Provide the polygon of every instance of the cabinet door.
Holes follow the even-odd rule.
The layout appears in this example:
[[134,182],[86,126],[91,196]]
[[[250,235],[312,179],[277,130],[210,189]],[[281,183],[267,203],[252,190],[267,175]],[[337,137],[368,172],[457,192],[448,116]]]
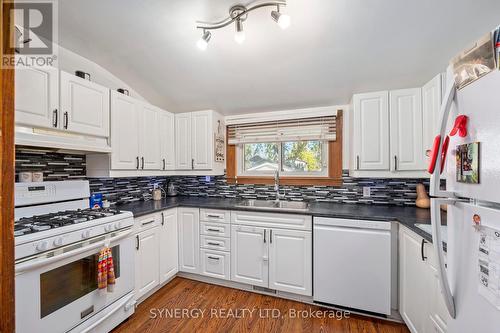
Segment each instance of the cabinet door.
[[160,283],[165,282],[176,274],[178,270],[178,234],[177,213],[177,209],[173,209],[162,212],[162,219],[160,229]]
[[424,156],[422,136],[422,118],[421,91],[420,87],[415,89],[409,89],[390,91],[390,122],[391,144],[391,161],[392,165],[391,169],[396,171],[409,170],[424,170]]
[[61,96],[61,102],[62,124],[63,128],[73,132],[95,136],[104,137],[109,137],[110,127],[110,92],[108,88],[99,85],[71,74],[65,72],[61,72],[60,82]]
[[199,273],[199,209],[195,208],[179,208],[178,211],[179,247],[179,271],[194,273]]
[[111,92],[111,116],[112,120],[111,143],[112,150],[111,159],[111,168],[114,170],[134,170],[139,168],[139,126],[140,110],[135,99],[117,92]]
[[136,297],[139,298],[151,290],[159,284],[159,227],[154,227],[138,234],[136,237],[136,293]]
[[233,281],[245,283],[257,286],[268,287],[268,272],[269,268],[268,263],[268,248],[269,234],[268,229],[257,227],[252,227],[233,225],[231,227],[231,280]]
[[150,170],[161,170],[161,164],[160,139],[159,132],[160,128],[159,123],[159,109],[149,104],[141,103],[140,139],[141,169]]
[[312,237],[311,232],[276,229],[271,229],[269,240],[269,288],[308,296],[312,296]]
[[379,92],[355,95],[353,97],[354,110],[353,127],[354,131],[353,136],[354,146],[353,162],[355,170],[389,170],[390,166],[389,161],[389,122],[388,91]]
[[191,142],[192,138],[191,133],[191,113],[185,113],[181,114],[175,114],[175,159],[176,169],[183,170],[191,170],[193,165],[192,163]]
[[191,116],[192,140],[192,149],[193,169],[203,169],[207,170],[212,168],[212,149],[213,145],[212,120],[212,116],[211,111],[201,111],[197,112],[193,112]]
[[200,274],[212,277],[226,280],[230,280],[230,254],[227,252],[205,249],[201,249],[200,252]]
[[59,74],[57,69],[50,67],[45,68],[28,67],[16,69],[15,78],[15,122],[18,124],[47,128],[56,128],[60,125],[59,108],[59,83],[58,85]]
[[422,87],[422,106],[423,128],[423,150],[425,151],[432,148],[433,140],[438,133],[439,114],[442,100],[442,75],[439,74]]
[[164,111],[160,111],[159,116],[159,124],[160,128],[159,130],[161,158],[161,170],[171,170],[175,169],[175,158],[174,154],[175,142],[175,135],[174,114]]
[[421,259],[421,238],[415,237],[404,229],[400,229],[399,236],[399,273],[400,301],[399,305],[400,309],[400,313],[405,322],[412,332],[425,332],[425,328],[429,317],[428,300],[429,296],[428,283],[427,264]]

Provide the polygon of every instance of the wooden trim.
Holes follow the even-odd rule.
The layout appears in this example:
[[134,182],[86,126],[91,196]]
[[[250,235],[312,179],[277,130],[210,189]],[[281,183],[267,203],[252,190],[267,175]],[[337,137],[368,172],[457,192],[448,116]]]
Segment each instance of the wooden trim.
[[[285,185],[293,185],[297,186],[306,185],[333,186],[341,186],[343,182],[342,179],[342,165],[343,139],[343,110],[337,110],[337,140],[328,143],[328,162],[329,168],[328,177],[294,177],[290,176],[286,177],[280,177],[280,184]],[[226,174],[227,182],[231,184],[274,184],[274,177],[248,176],[237,176],[237,167],[236,146],[227,144],[226,149],[227,158],[226,169]]]
[[[0,138],[1,142],[0,149],[0,186],[1,190],[0,197],[0,333],[14,332],[15,321],[14,316],[15,307],[14,298],[14,228],[13,224],[14,220],[14,147],[14,70],[1,67],[0,73],[0,80],[2,88],[0,94],[1,111],[0,118]],[[8,54],[10,47],[9,42],[13,32],[13,23],[10,16],[10,10],[14,4],[2,0],[0,4],[0,14],[2,18],[1,31],[1,45],[2,49],[1,54],[3,61],[3,56]]]

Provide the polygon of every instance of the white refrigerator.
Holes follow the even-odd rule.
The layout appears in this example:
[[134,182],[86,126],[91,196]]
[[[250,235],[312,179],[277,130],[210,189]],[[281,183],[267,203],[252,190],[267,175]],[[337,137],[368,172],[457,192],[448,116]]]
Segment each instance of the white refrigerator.
[[[480,237],[487,231],[500,230],[500,72],[495,70],[460,90],[456,90],[453,84],[448,84],[441,109],[439,129],[441,138],[445,138],[450,132],[458,115],[466,115],[468,119],[467,134],[464,138],[457,135],[450,137],[445,168],[440,176],[440,168],[443,159],[438,157],[436,166],[432,175],[430,187],[434,250],[438,259],[438,270],[442,296],[452,318],[448,324],[448,333],[466,333],[470,332],[493,333],[500,333],[500,292],[497,288],[500,277],[500,266],[495,264],[495,251],[500,251],[491,241],[485,247],[490,250],[491,262],[485,264],[480,253]],[[457,182],[456,146],[479,141],[479,184]],[[448,231],[447,254],[443,254],[440,231],[440,207],[443,203],[447,205],[447,219]],[[481,222],[481,228],[474,227],[473,218],[477,214]],[[446,178],[446,189],[440,188],[440,183],[442,178]],[[490,281],[482,279],[486,275]]]

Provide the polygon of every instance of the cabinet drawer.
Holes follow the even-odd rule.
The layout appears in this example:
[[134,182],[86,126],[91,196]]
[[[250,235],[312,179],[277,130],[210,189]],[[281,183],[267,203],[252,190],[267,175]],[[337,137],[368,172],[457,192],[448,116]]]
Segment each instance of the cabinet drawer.
[[278,228],[293,229],[311,231],[312,229],[312,216],[293,214],[271,213],[236,211],[231,211],[231,223],[233,224],[255,226],[267,228]]
[[207,276],[228,280],[230,279],[230,255],[228,252],[224,252],[211,250],[202,249],[200,250],[201,266],[201,274]]
[[230,225],[228,224],[219,223],[207,222],[200,222],[200,234],[205,235],[215,236],[226,237],[230,237]]
[[223,223],[230,223],[230,211],[221,210],[205,209],[200,209],[200,221],[214,222]]
[[161,224],[161,214],[159,213],[154,213],[156,214],[151,214],[137,218],[135,219],[134,224],[134,228],[137,232],[141,232],[145,230],[147,230],[153,227],[158,226]]
[[211,236],[201,235],[200,238],[200,247],[203,248],[215,250],[226,251],[230,251],[230,238],[221,237],[215,236]]

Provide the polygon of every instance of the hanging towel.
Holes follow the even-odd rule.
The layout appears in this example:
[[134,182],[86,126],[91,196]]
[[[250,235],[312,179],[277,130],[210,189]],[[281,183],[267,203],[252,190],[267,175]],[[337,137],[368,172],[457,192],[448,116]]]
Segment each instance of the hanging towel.
[[97,278],[98,286],[99,289],[103,289],[107,288],[107,278],[108,280],[107,273],[107,248],[104,249],[103,249],[99,252],[98,265],[98,274]]
[[107,251],[107,290],[108,292],[112,292],[114,291],[114,287],[116,282],[114,269],[114,265],[111,248],[108,248]]

